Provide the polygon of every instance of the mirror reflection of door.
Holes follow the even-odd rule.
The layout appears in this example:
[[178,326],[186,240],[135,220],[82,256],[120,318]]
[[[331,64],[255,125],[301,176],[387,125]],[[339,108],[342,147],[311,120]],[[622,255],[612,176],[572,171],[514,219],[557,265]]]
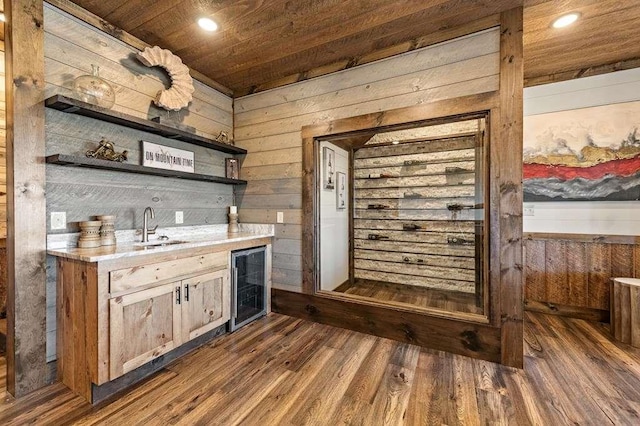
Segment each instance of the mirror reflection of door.
[[[450,312],[484,316],[487,303],[486,280],[488,251],[487,214],[484,208],[488,194],[485,188],[487,170],[485,118],[475,118],[407,129],[382,131],[356,137],[352,136],[316,142],[319,171],[331,171],[335,185],[323,185],[319,188],[320,222],[320,291],[357,299],[422,310]],[[325,162],[331,159],[331,167]]]

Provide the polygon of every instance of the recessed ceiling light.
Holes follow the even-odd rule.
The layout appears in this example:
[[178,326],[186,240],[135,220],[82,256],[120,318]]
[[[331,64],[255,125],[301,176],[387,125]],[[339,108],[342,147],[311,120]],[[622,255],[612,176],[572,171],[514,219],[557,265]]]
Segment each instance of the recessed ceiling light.
[[563,28],[568,26],[572,24],[577,21],[581,14],[577,13],[571,13],[562,16],[558,18],[553,22],[552,26],[555,28]]
[[392,140],[392,144],[396,145],[400,143],[399,142],[398,140],[394,140],[393,142]]
[[207,31],[208,31],[212,32],[217,30],[218,26],[214,21],[209,18],[203,17],[198,20],[198,23],[201,28]]

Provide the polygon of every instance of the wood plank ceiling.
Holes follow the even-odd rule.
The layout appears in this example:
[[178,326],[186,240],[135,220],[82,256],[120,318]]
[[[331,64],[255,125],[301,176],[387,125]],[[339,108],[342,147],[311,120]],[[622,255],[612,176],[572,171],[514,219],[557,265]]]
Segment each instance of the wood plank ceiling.
[[[522,4],[522,0],[203,0],[71,0],[75,3],[146,42],[168,48],[192,68],[230,88],[236,96],[289,83],[419,47],[433,42],[430,34],[446,31],[487,17]],[[552,80],[572,78],[584,74],[586,68],[640,59],[640,1],[600,0],[525,0],[525,78],[531,84]],[[570,11],[578,11],[583,15],[577,25],[561,30],[549,27],[553,18]],[[205,33],[195,23],[200,16],[209,16],[219,23],[220,29],[215,33]]]

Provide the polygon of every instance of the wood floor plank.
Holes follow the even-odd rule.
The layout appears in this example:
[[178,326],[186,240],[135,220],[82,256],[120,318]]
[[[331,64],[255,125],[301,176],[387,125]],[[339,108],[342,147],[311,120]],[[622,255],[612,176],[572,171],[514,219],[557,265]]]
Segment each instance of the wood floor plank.
[[519,425],[606,424],[640,424],[640,350],[613,340],[607,325],[540,313],[526,312],[525,319],[532,344],[526,343],[525,370],[517,370],[496,364],[423,348],[275,314],[271,314],[231,334],[224,335],[178,360],[114,400],[92,407],[59,383],[47,387],[18,400],[6,395],[0,402],[0,424],[14,425],[173,424],[275,425],[282,424],[311,425],[370,425],[515,424]]

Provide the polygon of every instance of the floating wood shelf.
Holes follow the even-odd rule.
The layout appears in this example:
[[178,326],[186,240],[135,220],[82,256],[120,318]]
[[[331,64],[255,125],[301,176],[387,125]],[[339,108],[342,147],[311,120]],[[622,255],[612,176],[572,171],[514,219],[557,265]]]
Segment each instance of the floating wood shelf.
[[178,171],[159,169],[147,167],[139,165],[129,164],[76,156],[60,154],[57,154],[46,157],[46,163],[67,166],[83,167],[124,172],[177,178],[200,181],[212,182],[237,185],[245,185],[247,182],[243,180],[233,179],[222,177]]
[[69,113],[81,115],[120,125],[134,129],[156,134],[165,137],[213,149],[222,152],[232,154],[247,154],[244,149],[203,137],[156,122],[99,107],[74,99],[60,95],[55,95],[45,100],[46,107]]

